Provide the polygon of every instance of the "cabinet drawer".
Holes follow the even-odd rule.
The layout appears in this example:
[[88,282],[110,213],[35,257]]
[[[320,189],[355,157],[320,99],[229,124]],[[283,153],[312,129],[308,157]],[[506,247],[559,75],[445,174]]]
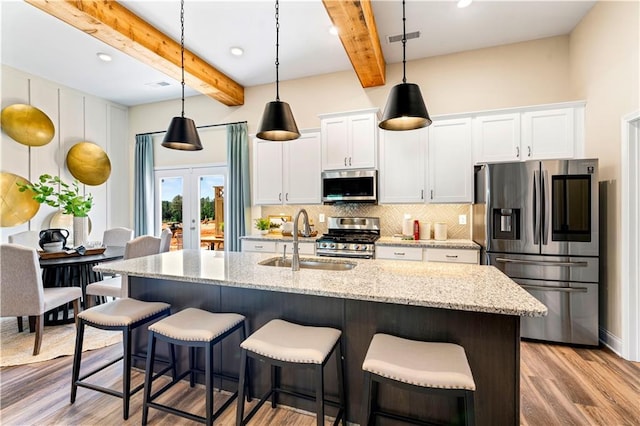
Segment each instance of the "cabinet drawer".
[[[298,247],[300,255],[315,255],[315,242],[299,242]],[[284,250],[284,246],[286,245],[286,252],[287,256],[292,255],[293,251],[293,242],[288,241],[286,242],[279,242],[277,248],[277,253],[282,254]]]
[[468,263],[479,264],[479,250],[463,249],[451,249],[427,248],[425,251],[425,260],[429,262],[440,262],[463,263]]
[[422,261],[422,248],[418,247],[390,246],[377,246],[375,249],[375,258],[378,259],[406,260],[418,261]]
[[242,252],[267,252],[276,253],[276,241],[260,241],[242,240]]

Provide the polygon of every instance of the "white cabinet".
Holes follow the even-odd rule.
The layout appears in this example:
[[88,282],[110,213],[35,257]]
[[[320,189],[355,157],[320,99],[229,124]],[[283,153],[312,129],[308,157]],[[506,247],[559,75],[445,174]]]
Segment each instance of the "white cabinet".
[[433,248],[426,248],[424,251],[425,261],[430,262],[439,262],[460,263],[479,264],[479,250],[463,249]]
[[508,114],[502,114],[479,116],[474,119],[474,157],[477,162],[484,162],[491,163],[498,162],[519,161],[521,157],[521,113],[510,113]]
[[276,142],[254,139],[253,199],[253,205],[308,204],[319,204],[321,200],[321,161],[320,134],[316,132],[304,132],[299,139],[286,142]]
[[584,103],[569,103],[522,108],[506,113],[477,113],[474,118],[474,133],[473,138],[475,163],[490,163],[535,160],[579,158],[584,155]]
[[425,175],[425,160],[428,128],[422,128],[417,130],[405,131],[394,131],[380,130],[380,162],[379,185],[379,200],[380,204],[389,203],[424,203]]
[[322,170],[332,170],[366,168],[375,168],[377,152],[377,109],[345,113],[320,115],[321,121],[322,156]]
[[418,261],[422,261],[423,257],[423,249],[420,247],[394,246],[376,246],[375,251],[375,258],[378,259],[405,260]]
[[434,120],[428,131],[428,184],[429,192],[428,201],[432,203],[472,203],[473,196],[472,185],[473,181],[472,142],[472,135],[471,118],[457,118],[453,119]]

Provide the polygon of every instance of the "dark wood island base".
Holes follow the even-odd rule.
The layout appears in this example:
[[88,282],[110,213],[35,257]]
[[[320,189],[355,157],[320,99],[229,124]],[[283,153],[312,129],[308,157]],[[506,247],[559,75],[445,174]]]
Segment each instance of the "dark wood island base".
[[[506,315],[375,302],[188,282],[130,276],[130,297],[148,301],[162,301],[172,304],[172,313],[191,306],[215,312],[235,312],[246,316],[251,333],[272,319],[278,318],[305,325],[329,326],[341,329],[343,334],[347,397],[347,420],[359,424],[362,385],[362,364],[371,339],[375,333],[381,332],[416,340],[456,343],[464,347],[476,384],[475,403],[477,425],[515,425],[519,423],[520,316]],[[378,401],[382,408],[426,420],[456,424],[456,401],[439,396],[409,393],[398,389],[381,387]],[[232,336],[223,342],[215,358],[215,369],[237,377],[240,362],[239,337]],[[313,393],[313,382],[311,376],[303,371],[290,371],[282,370],[281,384],[304,392]],[[250,364],[252,379],[252,394],[257,397],[266,391],[270,377],[270,370],[254,361]],[[280,403],[314,412],[313,404],[308,401],[288,398],[282,395]],[[337,398],[336,374],[325,374],[325,387],[327,394]],[[146,346],[146,331],[138,331],[135,336],[136,347],[142,352]],[[228,390],[234,389],[235,383],[227,382],[215,385]],[[335,372],[335,359],[330,359],[326,372]],[[186,366],[186,353],[178,352],[179,356]],[[327,415],[335,415],[334,409],[328,408]],[[166,349],[158,346],[160,354]]]

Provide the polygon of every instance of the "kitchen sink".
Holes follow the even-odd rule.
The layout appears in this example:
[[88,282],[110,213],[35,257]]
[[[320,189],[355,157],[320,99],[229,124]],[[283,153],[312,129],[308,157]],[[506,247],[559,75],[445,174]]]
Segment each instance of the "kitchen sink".
[[[333,260],[301,258],[299,261],[299,265],[301,269],[314,269],[336,271],[344,271],[353,269],[357,264],[352,262]],[[282,257],[275,257],[259,262],[259,265],[291,268],[292,259],[290,258],[282,259]]]

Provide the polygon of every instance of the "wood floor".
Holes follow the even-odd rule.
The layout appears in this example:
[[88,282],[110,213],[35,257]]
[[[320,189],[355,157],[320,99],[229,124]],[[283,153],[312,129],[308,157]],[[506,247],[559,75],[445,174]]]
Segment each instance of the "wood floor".
[[[640,363],[626,362],[606,349],[585,349],[528,342],[522,342],[521,350],[521,425],[640,425]],[[46,425],[140,425],[142,393],[135,394],[131,402],[131,416],[126,422],[121,419],[122,405],[120,399],[85,389],[79,388],[76,404],[69,404],[71,356],[41,363],[0,369],[0,422],[3,426]],[[315,417],[287,409],[271,409],[266,403],[251,425],[315,425]],[[186,385],[179,384],[163,396],[184,409],[202,414],[204,410],[204,391],[200,388],[191,391]],[[83,368],[90,369],[92,364],[117,357],[121,345],[114,346],[86,353],[83,357]],[[148,422],[153,425],[171,425],[194,424],[187,420],[151,409]],[[100,384],[118,388],[121,364],[117,363],[95,381]],[[216,424],[233,426],[235,419],[235,404],[226,410]],[[224,401],[225,394],[216,393],[216,406]],[[134,372],[134,383],[142,382],[142,374]]]

